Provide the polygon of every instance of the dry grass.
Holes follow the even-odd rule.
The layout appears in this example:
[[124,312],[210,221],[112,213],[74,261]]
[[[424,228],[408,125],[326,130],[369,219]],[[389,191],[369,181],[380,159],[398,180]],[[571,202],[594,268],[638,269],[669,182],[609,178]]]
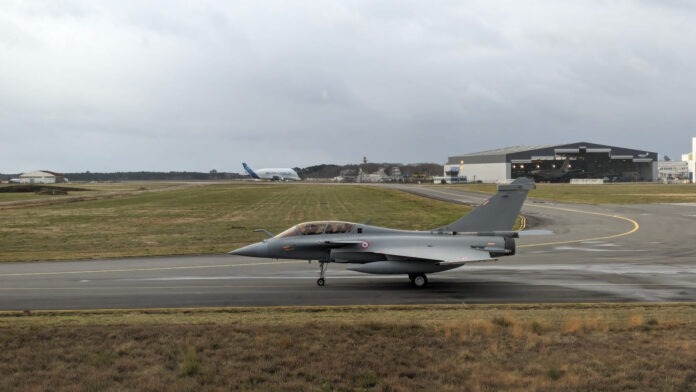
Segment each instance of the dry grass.
[[633,314],[635,315],[631,315],[628,322],[630,327],[635,328],[644,326],[644,319],[642,314]]
[[563,328],[563,332],[567,334],[572,334],[581,335],[590,332],[606,332],[609,328],[609,324],[604,320],[602,316],[596,316],[592,317],[571,317],[564,322]]
[[696,304],[595,304],[591,305],[529,305],[435,306],[216,309],[202,310],[33,313],[7,312],[0,315],[0,390],[291,390],[303,391],[342,390],[408,391],[575,390],[695,390],[696,378]]

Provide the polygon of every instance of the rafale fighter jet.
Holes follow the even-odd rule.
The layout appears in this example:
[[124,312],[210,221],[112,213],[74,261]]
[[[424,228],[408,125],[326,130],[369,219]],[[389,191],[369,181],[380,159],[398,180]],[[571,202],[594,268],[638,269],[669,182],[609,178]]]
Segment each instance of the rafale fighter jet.
[[460,267],[468,263],[491,261],[498,257],[515,255],[515,239],[519,233],[511,230],[529,190],[536,188],[534,182],[526,178],[519,178],[508,185],[499,185],[497,194],[488,199],[468,214],[448,225],[427,231],[412,231],[384,228],[363,224],[333,221],[310,222],[298,224],[275,236],[263,228],[254,231],[266,232],[272,238],[229,252],[234,255],[280,259],[293,259],[318,260],[320,267],[318,286],[324,286],[327,263],[354,263],[359,265],[348,269],[353,271],[376,274],[406,274],[415,287],[424,287],[427,283],[426,274],[440,272]]

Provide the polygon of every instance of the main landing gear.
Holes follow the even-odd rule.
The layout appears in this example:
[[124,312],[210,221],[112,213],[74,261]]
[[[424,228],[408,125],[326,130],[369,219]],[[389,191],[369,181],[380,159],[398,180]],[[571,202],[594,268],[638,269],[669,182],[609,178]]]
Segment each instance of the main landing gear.
[[425,274],[420,273],[418,274],[409,274],[408,276],[412,284],[413,285],[418,288],[422,288],[426,286],[428,282],[428,280]]
[[325,282],[325,272],[327,268],[328,264],[327,262],[323,262],[319,261],[320,269],[320,273],[319,271],[320,276],[318,280],[317,281],[317,285],[320,286],[324,286]]

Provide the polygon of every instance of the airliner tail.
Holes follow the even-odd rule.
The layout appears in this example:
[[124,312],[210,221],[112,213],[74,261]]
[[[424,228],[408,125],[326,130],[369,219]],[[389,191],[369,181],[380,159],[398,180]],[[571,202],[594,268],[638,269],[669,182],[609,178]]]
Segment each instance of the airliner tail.
[[251,177],[256,179],[260,179],[260,178],[247,164],[243,162],[243,165],[244,169],[248,172]]

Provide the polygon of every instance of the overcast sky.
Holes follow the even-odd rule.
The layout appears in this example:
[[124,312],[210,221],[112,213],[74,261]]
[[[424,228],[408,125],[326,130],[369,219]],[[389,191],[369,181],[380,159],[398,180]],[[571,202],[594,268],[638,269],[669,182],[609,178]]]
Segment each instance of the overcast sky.
[[404,1],[171,1],[0,1],[0,173],[45,169],[63,172],[140,170],[241,171],[242,160],[254,167],[300,167],[323,163],[356,163],[365,155],[372,162],[445,162],[447,156],[515,145],[534,145],[586,141],[654,151],[679,159],[696,132],[696,2],[685,1]]

